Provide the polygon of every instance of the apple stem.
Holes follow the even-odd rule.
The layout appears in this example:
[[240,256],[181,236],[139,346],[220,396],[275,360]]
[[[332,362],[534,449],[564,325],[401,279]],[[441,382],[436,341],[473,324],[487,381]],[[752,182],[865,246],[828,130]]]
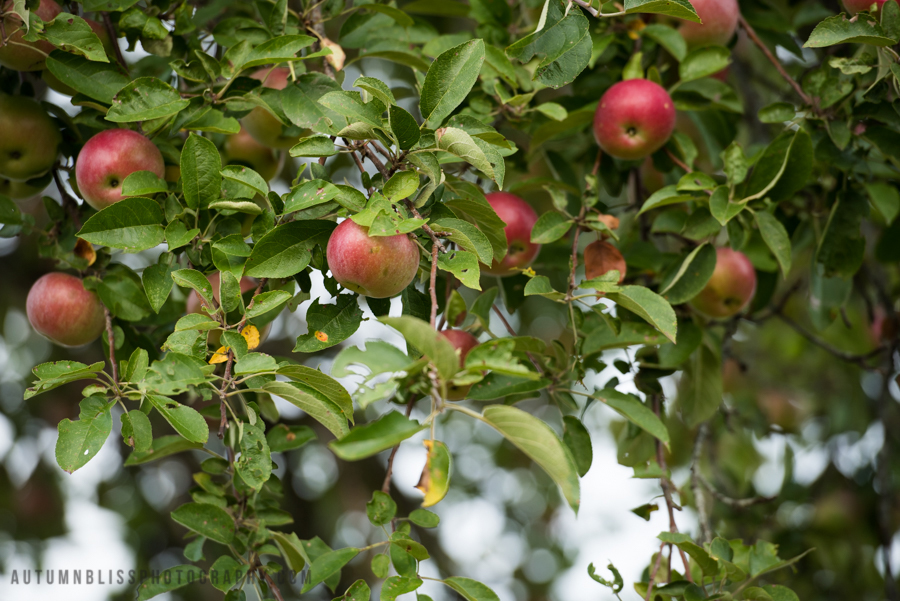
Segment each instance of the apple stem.
[[758,36],[752,26],[751,26],[742,15],[738,17],[741,26],[746,32],[748,36],[760,49],[781,75],[791,86],[806,104],[815,110],[813,99],[803,91],[802,87],[787,73],[783,66]]

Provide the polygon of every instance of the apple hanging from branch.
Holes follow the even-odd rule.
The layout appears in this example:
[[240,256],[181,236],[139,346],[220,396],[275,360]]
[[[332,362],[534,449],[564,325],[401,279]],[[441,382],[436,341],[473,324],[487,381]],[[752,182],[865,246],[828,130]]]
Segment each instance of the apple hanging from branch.
[[532,263],[540,252],[541,245],[530,242],[533,228],[538,219],[538,215],[528,203],[514,194],[503,192],[494,192],[485,196],[488,202],[502,221],[506,223],[504,230],[509,250],[503,260],[499,262],[495,260],[490,267],[482,265],[481,270],[486,273],[502,277],[516,275],[518,269],[524,269]]
[[102,304],[95,293],[84,288],[83,282],[80,278],[61,272],[52,272],[41,277],[34,283],[29,291],[26,302],[26,314],[33,328],[39,333],[59,345],[70,347],[85,345],[97,339],[105,328],[105,315]]

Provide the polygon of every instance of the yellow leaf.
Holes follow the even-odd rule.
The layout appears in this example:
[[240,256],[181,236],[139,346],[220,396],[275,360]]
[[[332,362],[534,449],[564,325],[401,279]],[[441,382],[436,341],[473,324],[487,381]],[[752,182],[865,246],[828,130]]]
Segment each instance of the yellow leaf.
[[209,364],[217,364],[226,362],[228,358],[229,347],[225,346],[222,346],[215,352],[209,361]]
[[430,507],[436,504],[444,498],[448,491],[451,466],[451,457],[448,449],[445,444],[439,441],[426,440],[422,441],[428,452],[425,468],[424,468],[419,482],[415,487],[425,495],[421,507]]
[[241,333],[248,345],[248,349],[252,350],[256,348],[260,345],[260,334],[258,329],[253,324],[249,324],[244,327]]

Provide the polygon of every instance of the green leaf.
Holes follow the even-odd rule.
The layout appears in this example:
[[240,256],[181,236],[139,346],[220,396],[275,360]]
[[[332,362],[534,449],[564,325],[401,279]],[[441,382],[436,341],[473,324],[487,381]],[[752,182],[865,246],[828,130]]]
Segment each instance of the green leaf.
[[234,586],[241,578],[236,575],[243,572],[242,564],[230,556],[224,555],[216,560],[210,568],[209,573],[209,582],[215,588],[221,591],[226,592]]
[[609,406],[625,418],[661,441],[668,447],[670,440],[668,430],[656,414],[636,397],[632,395],[622,393],[610,388],[595,391],[595,397]]
[[275,425],[267,432],[266,437],[269,447],[272,452],[284,452],[302,447],[309,442],[316,439],[316,435],[313,429],[307,426],[301,425],[289,426],[280,423]]
[[255,171],[242,165],[230,165],[225,167],[221,170],[220,174],[224,179],[247,186],[262,196],[266,196],[269,192],[269,188],[264,178]]
[[189,100],[182,99],[179,93],[168,84],[154,77],[141,77],[127,84],[115,94],[110,108],[106,116],[106,120],[118,123],[123,123],[152,120],[171,116],[183,110],[190,104]]
[[559,486],[570,506],[577,512],[580,502],[580,491],[577,471],[572,456],[550,427],[539,419],[517,408],[503,405],[493,405],[484,409],[482,418],[544,469]]
[[191,530],[209,539],[226,545],[231,543],[234,538],[235,530],[234,520],[225,510],[213,505],[197,503],[187,503],[174,510],[171,514],[173,520]]
[[202,448],[202,444],[189,441],[182,437],[177,435],[170,435],[153,439],[152,448],[144,452],[134,451],[123,464],[127,467],[143,464],[158,460],[184,451]]
[[397,106],[389,106],[388,110],[389,114],[389,122],[391,130],[396,138],[399,146],[401,150],[408,150],[412,148],[419,142],[421,134],[418,124],[413,116],[407,111],[401,107]]
[[814,155],[811,137],[803,128],[795,131],[787,131],[783,133],[771,143],[757,163],[747,185],[746,197],[741,201],[745,203],[752,199],[768,197],[775,203],[788,199],[805,186],[812,172]]
[[181,155],[180,163],[182,184],[184,192],[184,197],[188,207],[193,209],[204,208],[220,197],[222,176],[219,174],[222,168],[220,154],[213,142],[199,135],[191,133],[184,145]]
[[409,438],[427,427],[420,425],[417,421],[406,418],[400,412],[392,411],[376,421],[352,429],[350,433],[338,440],[329,443],[329,447],[337,456],[346,461],[355,461],[369,457],[392,447]]
[[[353,583],[347,590],[344,595],[335,601],[370,601],[371,597],[371,591],[368,585],[364,580],[360,579]],[[367,5],[370,6],[385,6],[383,5]],[[384,557],[382,554],[375,557]]]
[[786,278],[790,270],[792,261],[791,242],[787,232],[783,224],[779,221],[770,213],[763,211],[759,211],[755,213],[756,221],[763,239],[763,240],[772,252],[778,262],[784,277]]
[[395,517],[397,510],[397,505],[389,495],[381,491],[374,491],[371,500],[366,503],[366,510],[367,516],[371,523],[377,526],[388,524]]
[[691,299],[703,290],[712,275],[716,265],[717,256],[715,248],[709,242],[697,247],[686,256],[676,269],[672,269],[664,275],[661,285],[660,295],[672,305],[681,304]]
[[436,514],[424,509],[419,508],[412,511],[409,515],[409,520],[413,523],[424,528],[434,528],[438,526],[440,522],[440,517]]
[[109,62],[100,39],[88,23],[80,17],[63,11],[50,21],[44,23],[43,35],[52,44],[62,50],[83,56],[92,61],[104,63]]
[[343,377],[356,373],[347,368],[351,365],[365,366],[373,376],[381,373],[407,370],[415,361],[398,348],[386,342],[375,340],[366,341],[366,350],[361,350],[356,347],[349,347],[342,350],[335,359],[330,372],[336,377]]
[[179,589],[193,582],[200,582],[205,576],[201,569],[192,565],[181,565],[166,569],[152,576],[139,585],[137,592],[137,601],[144,601],[170,591]]
[[265,235],[254,245],[253,250],[245,266],[245,275],[250,277],[283,278],[290,277],[306,268],[312,257],[311,251],[318,244],[324,248],[332,231],[337,225],[327,221],[316,220],[314,221],[297,221],[280,225]]
[[151,424],[146,414],[138,410],[133,410],[122,415],[122,432],[123,440],[137,452],[145,452],[151,449],[153,440]]
[[690,52],[679,65],[679,75],[682,82],[708,77],[717,73],[728,67],[730,63],[731,51],[723,46],[706,46]]
[[295,533],[287,534],[281,532],[273,531],[272,535],[275,543],[282,555],[288,568],[297,573],[301,572],[309,559],[302,543]]
[[77,236],[91,243],[112,248],[124,249],[128,252],[137,252],[155,247],[165,240],[163,224],[164,218],[163,211],[155,201],[140,197],[124,199],[109,206],[89,218],[82,227]]
[[110,404],[106,398],[101,396],[92,396],[81,401],[79,419],[74,422],[68,419],[64,419],[58,423],[59,436],[57,441],[55,453],[57,462],[64,471],[71,473],[82,467],[96,455],[110,434],[112,427],[112,420],[110,412]]
[[252,426],[248,424],[244,425],[240,445],[241,455],[234,463],[237,473],[246,484],[257,491],[261,490],[262,486],[268,481],[272,471],[272,462],[269,448],[261,422],[257,421],[257,426]]
[[625,0],[624,5],[627,13],[649,13],[666,15],[698,23],[702,22],[689,0]]
[[194,228],[189,231],[182,221],[172,221],[166,228],[165,232],[166,242],[170,251],[188,245],[200,232],[199,228]]
[[644,319],[658,330],[672,342],[676,342],[677,326],[677,321],[674,311],[669,303],[663,298],[645,287],[637,286],[623,286],[620,291],[607,293],[607,298]]
[[158,193],[164,193],[168,191],[167,183],[161,178],[151,171],[136,171],[126,176],[122,183],[122,196],[147,196],[151,197]]
[[263,391],[282,398],[300,408],[327,428],[338,438],[343,437],[349,430],[347,423],[347,418],[342,416],[342,412],[338,405],[331,401],[313,394],[297,383],[283,382],[267,382],[262,387]]
[[812,32],[804,48],[820,48],[845,43],[853,43],[868,44],[876,46],[892,46],[897,42],[887,35],[875,18],[867,14],[858,14],[851,21],[843,13],[821,21]]
[[900,193],[895,186],[885,183],[877,182],[873,182],[865,185],[871,203],[882,216],[887,225],[891,225],[900,212]]
[[255,47],[247,56],[240,70],[267,65],[295,61],[310,57],[302,57],[296,56],[298,52],[316,42],[316,38],[304,35],[282,35],[262,43]]
[[313,394],[319,395],[338,407],[341,414],[352,423],[353,419],[353,407],[350,395],[344,387],[333,378],[315,369],[298,364],[284,365],[278,369],[278,374],[286,376],[303,389]]
[[578,7],[563,0],[548,0],[537,30],[514,43],[506,49],[507,55],[526,64],[536,57],[541,59],[533,76],[535,81],[553,88],[559,88],[570,83],[587,67],[591,57],[592,43],[589,31],[589,22]]
[[474,253],[462,250],[454,251],[453,250],[438,255],[438,265],[440,269],[454,274],[464,286],[476,290],[481,290],[480,283],[480,274],[479,257]]
[[384,185],[383,194],[390,202],[395,203],[411,196],[416,192],[419,186],[419,175],[414,171],[397,171]]
[[675,29],[669,26],[657,23],[651,23],[641,30],[640,35],[649,37],[665,48],[676,60],[682,61],[687,54],[687,45],[682,35]]
[[564,426],[565,426],[563,441],[573,457],[579,476],[584,477],[589,470],[592,463],[593,455],[591,441],[589,432],[578,418],[574,416],[568,415],[563,417]]
[[490,588],[483,584],[472,579],[461,577],[451,577],[443,581],[446,585],[458,593],[468,601],[499,601],[499,597]]
[[351,123],[360,122],[379,129],[383,127],[382,114],[387,108],[376,99],[368,103],[363,102],[359,92],[345,91],[327,93],[320,97],[318,101],[321,105],[345,117],[349,118]]
[[419,105],[426,126],[435,129],[464,101],[477,80],[485,58],[484,40],[477,39],[466,42],[442,53],[429,68],[422,86]]
[[451,344],[443,337],[438,335],[428,323],[409,315],[398,317],[382,317],[379,321],[399,331],[410,345],[414,347],[424,355],[435,365],[441,378],[448,380],[454,376],[459,370],[459,359]]
[[334,143],[328,136],[313,136],[302,139],[290,149],[290,156],[295,157],[303,157],[314,158],[334,156],[338,153]]
[[711,558],[706,550],[691,540],[690,536],[683,533],[663,532],[656,537],[663,542],[675,544],[680,549],[686,553],[697,562],[705,576],[715,576],[718,572],[718,565],[717,561]]
[[214,299],[214,291],[212,285],[207,277],[197,270],[189,269],[180,269],[172,272],[172,278],[175,283],[182,287],[192,288],[198,294],[208,307],[212,308],[218,306]]
[[654,193],[645,201],[640,210],[639,215],[656,208],[677,204],[689,201],[695,198],[693,195],[687,194],[687,195],[679,193],[677,186],[672,185],[663,188]]
[[342,90],[340,85],[331,78],[321,73],[308,73],[300,76],[294,84],[284,89],[281,94],[282,106],[286,117],[295,125],[312,130],[319,133],[335,135],[346,125],[346,118],[318,103],[318,99],[330,92]]
[[300,593],[306,593],[320,583],[323,582],[333,575],[338,573],[346,564],[359,554],[360,550],[355,548],[345,548],[326,553],[314,560],[310,566],[308,578]]
[[746,205],[741,202],[736,202],[730,198],[730,192],[728,186],[719,186],[714,191],[709,200],[709,209],[711,214],[721,226],[727,225],[731,220],[742,212]]
[[330,183],[319,179],[306,181],[293,188],[289,194],[284,197],[284,207],[281,214],[287,214],[297,211],[306,209],[326,203],[337,197],[340,191],[337,187]]
[[112,104],[114,96],[131,80],[124,75],[112,64],[95,62],[60,50],[54,50],[47,59],[46,64],[48,70],[65,85],[73,89],[77,92],[105,104]]
[[683,416],[688,426],[692,428],[713,416],[717,411],[723,400],[721,364],[721,357],[704,342],[685,365],[684,374],[679,384],[679,399]]
[[261,293],[254,298],[252,304],[245,313],[248,319],[251,319],[277,309],[287,302],[291,297],[291,293],[281,290],[274,290]]
[[796,109],[793,104],[786,102],[776,102],[760,109],[758,112],[758,118],[763,123],[780,123],[792,121],[796,115]]
[[178,433],[191,442],[204,443],[208,441],[209,429],[206,420],[195,410],[166,397],[153,395],[148,395],[147,399]]
[[398,596],[414,591],[422,585],[422,580],[414,577],[393,576],[386,579],[382,587],[380,595],[380,601],[395,601]]
[[437,131],[435,135],[438,148],[455,156],[471,164],[492,179],[495,177],[494,168],[482,149],[469,134],[460,129],[448,127]]
[[337,298],[336,304],[314,303],[309,307],[306,318],[308,333],[298,337],[293,352],[313,353],[331,347],[344,341],[357,331],[362,321],[363,315],[358,303],[356,295],[340,294]]
[[531,234],[531,242],[538,244],[548,244],[558,240],[568,233],[572,226],[572,221],[560,213],[553,211],[548,211],[540,216],[538,220],[534,225]]
[[476,384],[471,388],[467,396],[467,400],[484,401],[498,399],[513,395],[532,393],[545,389],[550,384],[550,380],[542,378],[538,379],[523,378],[519,376],[492,373]]

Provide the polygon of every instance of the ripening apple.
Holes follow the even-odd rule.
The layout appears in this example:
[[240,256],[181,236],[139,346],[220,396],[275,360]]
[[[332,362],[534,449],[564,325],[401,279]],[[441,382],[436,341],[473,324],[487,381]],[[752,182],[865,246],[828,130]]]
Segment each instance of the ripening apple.
[[59,345],[71,347],[87,344],[97,339],[104,330],[105,318],[103,307],[97,295],[93,292],[85,289],[81,279],[65,273],[53,272],[43,276],[34,283],[27,296],[26,311],[29,322],[37,332]]
[[127,176],[137,171],[151,171],[162,179],[165,175],[165,166],[161,152],[148,138],[134,131],[125,129],[109,129],[101,132],[90,138],[78,154],[75,171],[77,186],[82,196],[89,205],[99,211],[122,199],[122,183]]
[[0,194],[16,200],[28,199],[38,195],[49,185],[51,178],[48,174],[47,176],[34,179],[25,182],[13,181],[0,175]]
[[[300,136],[285,135],[285,126],[270,112],[262,107],[256,107],[240,121],[249,134],[258,142],[267,147],[283,149],[287,149],[296,144]],[[285,67],[270,68],[266,67],[255,72],[250,76],[262,81],[264,87],[280,90],[286,88],[290,81],[290,70]]]
[[[3,2],[1,12],[5,13],[1,23],[4,31],[9,38],[7,42],[0,38],[0,66],[17,71],[38,71],[44,68],[46,57],[56,48],[48,41],[27,42],[23,41],[24,33],[21,18],[12,11],[14,0]],[[62,11],[59,5],[52,0],[41,0],[39,6],[34,12],[42,20],[46,22],[51,20]]]
[[625,260],[620,251],[615,246],[605,241],[599,240],[590,244],[586,247],[584,252],[585,268],[585,276],[588,280],[600,277],[614,270],[619,272],[618,284],[622,283],[626,276],[627,268]]
[[271,149],[258,142],[242,127],[238,134],[228,136],[225,141],[223,151],[226,165],[237,164],[247,166],[259,173],[267,182],[277,176],[278,166],[278,160]]
[[[881,8],[888,0],[843,0],[843,3],[849,13],[854,14],[863,11],[872,12],[878,12]],[[872,11],[872,6],[875,5],[875,10]]]
[[498,276],[509,276],[518,273],[515,269],[523,269],[527,267],[534,261],[541,249],[541,245],[530,242],[533,228],[538,219],[538,215],[530,205],[518,196],[504,192],[494,192],[485,196],[488,202],[502,221],[506,223],[504,230],[508,246],[508,253],[501,262],[494,261],[490,267],[481,265],[482,272]]
[[29,97],[0,94],[0,176],[16,181],[26,181],[47,173],[56,161],[62,137],[58,126],[52,118],[48,115],[39,102]]
[[[476,337],[465,330],[449,329],[440,332],[440,335],[446,339],[453,347],[458,354],[460,359],[460,369],[464,368],[466,357],[472,349],[481,344]],[[447,388],[447,400],[455,401],[462,400],[466,397],[472,385],[458,386],[450,383]]]
[[368,228],[359,225],[347,218],[331,233],[326,250],[327,261],[333,277],[344,287],[370,298],[389,298],[395,296],[405,289],[415,278],[419,265],[419,251],[415,242],[405,234],[390,236],[368,236]]
[[712,318],[726,318],[734,316],[745,308],[751,301],[756,291],[757,279],[753,265],[743,253],[727,248],[718,248],[717,253],[717,261],[713,274],[703,290],[691,300],[691,305],[700,312]]
[[702,22],[698,23],[687,21],[682,23],[679,30],[690,48],[712,45],[726,45],[736,33],[740,12],[737,0],[690,0]]
[[676,112],[674,104],[668,92],[658,84],[644,79],[633,79],[620,82],[610,87],[602,97],[596,110],[593,128],[596,140],[603,151],[616,158],[626,160],[640,160],[662,148],[670,138],[675,128]]

